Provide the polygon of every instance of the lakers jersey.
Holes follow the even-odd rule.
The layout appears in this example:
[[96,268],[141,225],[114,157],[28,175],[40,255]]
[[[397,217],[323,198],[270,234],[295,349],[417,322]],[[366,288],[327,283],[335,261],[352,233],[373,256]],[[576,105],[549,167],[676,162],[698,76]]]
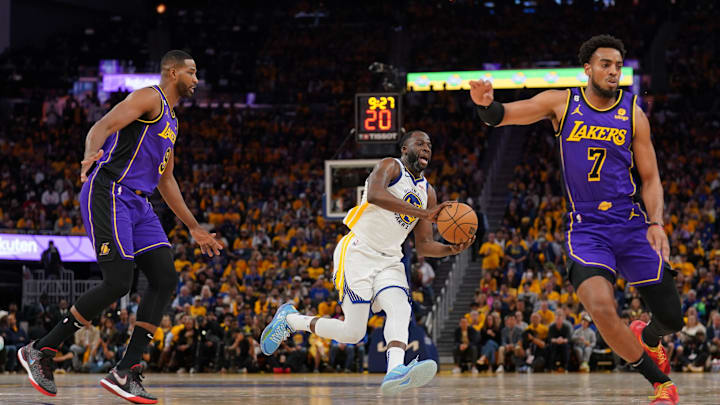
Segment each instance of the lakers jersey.
[[100,171],[118,184],[134,190],[138,190],[148,194],[152,193],[169,162],[178,132],[178,121],[170,107],[162,90],[158,85],[151,87],[161,95],[162,105],[160,114],[152,120],[146,120],[138,119],[110,136],[102,147],[104,153],[94,171]]
[[636,96],[620,90],[616,101],[610,108],[598,109],[589,103],[582,88],[568,89],[568,99],[564,114],[560,122],[558,134],[563,171],[567,195],[573,211],[577,202],[611,202],[632,197],[636,191],[636,186],[631,173],[634,164],[632,149],[632,144],[635,127],[635,110]]
[[[367,202],[368,183],[366,179],[365,187],[360,204],[349,211],[343,221],[359,239],[363,240],[374,249],[386,254],[394,256],[402,256],[401,245],[418,222],[418,218],[392,212]],[[401,169],[399,176],[391,181],[387,189],[390,194],[417,207],[425,209],[427,205],[427,194],[428,184],[424,177],[416,178],[403,164],[399,159],[395,159]]]

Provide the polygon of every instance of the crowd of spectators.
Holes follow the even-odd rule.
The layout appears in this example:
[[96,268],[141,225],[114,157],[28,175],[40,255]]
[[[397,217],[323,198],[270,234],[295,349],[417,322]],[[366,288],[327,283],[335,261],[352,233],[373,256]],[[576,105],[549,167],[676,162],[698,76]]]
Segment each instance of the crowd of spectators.
[[[408,70],[476,69],[476,60],[490,60],[509,67],[523,67],[527,49],[544,58],[575,64],[576,34],[584,29],[558,29],[556,24],[532,24],[512,6],[492,14],[467,2],[428,4],[410,1],[407,16],[398,16],[388,5],[376,4],[359,14],[351,7],[301,5],[270,10],[257,4],[254,13],[173,10],[172,35],[183,39],[200,64],[202,78],[222,98],[225,92],[256,92],[258,101],[274,106],[260,109],[176,107],[181,126],[177,143],[175,174],[193,215],[217,232],[225,249],[222,255],[208,259],[194,247],[186,229],[155,196],[154,201],[173,246],[180,282],[175,297],[143,359],[154,369],[166,371],[287,371],[361,370],[368,342],[350,346],[302,333],[294,334],[271,359],[258,354],[258,336],[279,304],[292,299],[303,313],[342,318],[332,284],[332,252],[345,226],[322,217],[323,159],[358,157],[357,149],[341,144],[353,121],[352,93],[376,88],[366,65],[391,53],[391,47],[411,43]],[[563,281],[562,218],[565,208],[551,128],[537,125],[509,189],[508,207],[502,227],[473,249],[482,256],[483,279],[477,289],[475,302],[457,332],[457,368],[523,371],[560,368],[588,370],[598,359],[613,358],[583,312],[569,282]],[[671,91],[646,98],[666,192],[669,232],[689,326],[667,342],[675,368],[708,367],[720,346],[717,310],[720,243],[715,233],[718,179],[717,115],[716,100],[707,100],[698,83],[719,86],[713,43],[690,49],[679,44],[670,49]],[[3,70],[15,81],[2,87],[39,101],[18,108],[0,124],[0,153],[3,157],[0,184],[0,228],[21,232],[85,235],[78,207],[80,149],[89,126],[124,95],[119,93],[103,104],[92,94],[77,96],[42,88],[50,77],[73,77],[73,66],[96,66],[104,48],[111,48],[141,69],[158,67],[143,54],[128,51],[137,40],[117,41],[118,36],[135,38],[121,21],[94,31],[101,38],[105,29],[119,29],[103,43],[84,39],[77,61],[49,49],[44,64],[33,64],[34,54],[14,51],[1,57]],[[481,164],[488,130],[474,119],[469,98],[463,92],[405,94],[405,127],[426,130],[432,137],[434,154],[427,180],[436,187],[439,200],[462,200],[477,206],[484,178]],[[127,309],[115,305],[64,345],[56,360],[59,370],[98,372],[109,369],[120,358],[134,325],[139,295],[134,294]],[[69,306],[63,301],[55,304],[41,303],[22,311],[12,305],[0,319],[0,332],[6,341],[0,360],[6,370],[17,368],[12,351],[52,327]],[[651,40],[650,23],[634,31],[623,17],[635,6],[620,1],[619,8],[596,12],[599,18],[611,22],[632,52],[641,52]],[[428,286],[435,263],[419,259],[412,278],[417,317],[434,299]],[[718,22],[693,15],[682,31],[682,43],[706,43]],[[648,318],[636,291],[619,284],[616,295],[626,320]],[[583,8],[541,8],[535,17],[547,19],[558,10],[569,24],[580,24]],[[488,22],[478,49],[470,53],[465,46],[476,17]],[[77,38],[57,37],[66,51]],[[655,19],[662,16],[642,4],[642,12]],[[382,326],[382,317],[372,317],[368,329]],[[689,98],[682,97],[689,86],[696,90]],[[707,349],[708,354],[699,363],[697,353]]]

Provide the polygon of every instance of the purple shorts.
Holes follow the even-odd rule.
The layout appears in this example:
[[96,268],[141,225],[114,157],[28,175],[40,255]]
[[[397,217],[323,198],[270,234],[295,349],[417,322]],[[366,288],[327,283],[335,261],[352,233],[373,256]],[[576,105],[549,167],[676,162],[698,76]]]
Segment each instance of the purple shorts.
[[614,277],[621,276],[632,286],[640,286],[660,283],[662,279],[663,259],[651,246],[647,238],[648,223],[646,215],[639,205],[629,200],[620,201],[590,202],[575,202],[573,211],[568,214],[565,249],[570,259],[586,266],[596,267],[600,270],[612,272]]
[[137,194],[132,190],[110,180],[96,170],[82,188],[80,195],[80,205],[82,217],[87,233],[94,246],[98,262],[112,261],[117,255],[126,260],[133,260],[135,255],[143,253],[162,246],[171,246],[158,218],[146,197]]

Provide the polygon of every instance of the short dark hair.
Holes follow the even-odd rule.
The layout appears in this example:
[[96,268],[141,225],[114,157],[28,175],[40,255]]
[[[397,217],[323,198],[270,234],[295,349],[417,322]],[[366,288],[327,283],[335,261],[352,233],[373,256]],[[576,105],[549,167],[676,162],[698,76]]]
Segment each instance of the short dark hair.
[[425,134],[425,132],[420,130],[410,130],[412,131],[404,132],[398,143],[398,148],[401,149],[414,134],[419,133]]
[[161,69],[168,69],[172,67],[176,67],[180,65],[184,65],[186,59],[193,59],[191,55],[186,52],[182,50],[170,50],[162,57],[161,62]]
[[610,35],[596,35],[583,43],[580,48],[578,56],[580,64],[583,65],[589,62],[593,54],[597,49],[602,47],[607,48],[613,48],[619,51],[623,59],[625,58],[626,52],[623,42],[619,39]]

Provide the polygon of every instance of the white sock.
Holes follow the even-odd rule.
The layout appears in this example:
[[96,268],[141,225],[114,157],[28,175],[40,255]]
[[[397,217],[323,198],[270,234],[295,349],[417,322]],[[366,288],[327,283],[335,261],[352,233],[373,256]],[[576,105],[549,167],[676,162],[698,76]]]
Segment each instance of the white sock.
[[405,350],[398,347],[392,347],[387,350],[386,354],[387,358],[387,374],[396,367],[400,365],[404,364]]
[[291,328],[296,331],[310,331],[310,323],[314,317],[302,315],[297,313],[287,314],[286,320]]

